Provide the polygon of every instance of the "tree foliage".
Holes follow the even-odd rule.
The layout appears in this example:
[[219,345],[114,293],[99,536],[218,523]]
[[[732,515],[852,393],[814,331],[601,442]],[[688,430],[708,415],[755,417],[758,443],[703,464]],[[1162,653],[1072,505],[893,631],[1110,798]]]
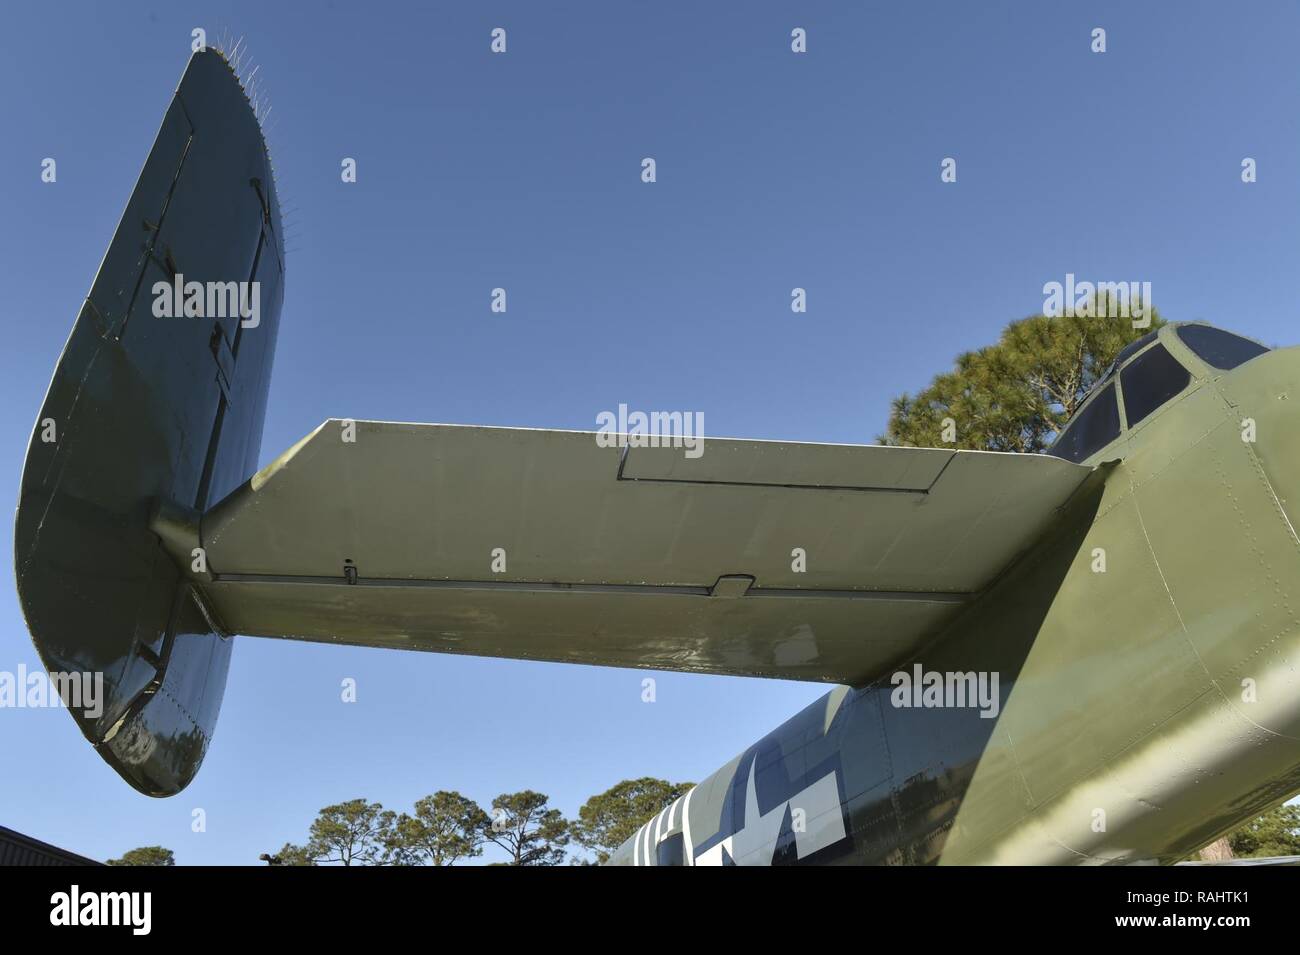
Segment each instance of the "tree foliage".
[[286,866],[313,866],[317,865],[318,860],[310,847],[286,843],[276,854],[263,854],[258,858],[269,865]]
[[684,794],[692,787],[693,783],[673,783],[648,776],[633,780],[624,780],[602,793],[593,796],[584,803],[571,829],[575,841],[596,853],[598,862],[604,863],[615,850],[634,834],[644,823]]
[[1229,843],[1236,857],[1255,857],[1300,855],[1300,805],[1281,805],[1255,818],[1230,834]]
[[108,860],[106,864],[112,866],[175,866],[174,854],[172,850],[159,846],[148,846],[135,848],[124,853],[121,858]]
[[436,866],[452,865],[456,860],[482,855],[483,830],[490,826],[491,820],[476,802],[454,791],[439,791],[416,801],[413,814],[403,813],[397,817],[387,835],[387,861],[403,865],[429,864]]
[[492,815],[480,821],[480,833],[483,839],[491,842],[505,850],[510,857],[508,864],[519,866],[559,865],[565,858],[564,848],[569,842],[568,824],[558,809],[548,808],[548,796],[531,790],[499,795],[492,802]]
[[998,451],[1039,452],[1045,450],[1094,384],[1104,375],[1123,346],[1165,323],[1152,307],[1150,327],[1134,329],[1131,317],[1097,317],[1118,312],[1101,304],[1094,308],[1092,316],[1049,317],[1037,314],[1008,324],[997,343],[958,356],[953,370],[938,375],[916,396],[905,394],[893,400],[887,432],[878,439],[884,444],[923,447],[948,447]]
[[377,864],[385,852],[388,835],[396,819],[395,813],[384,810],[380,803],[371,803],[364,799],[354,799],[322,809],[310,828],[310,839],[306,850],[313,859],[325,862],[336,862],[345,866]]

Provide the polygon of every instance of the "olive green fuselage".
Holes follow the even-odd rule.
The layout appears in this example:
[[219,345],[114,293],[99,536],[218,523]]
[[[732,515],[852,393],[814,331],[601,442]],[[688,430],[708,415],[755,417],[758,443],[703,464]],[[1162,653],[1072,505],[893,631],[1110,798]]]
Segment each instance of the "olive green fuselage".
[[[616,864],[919,863],[1080,863],[1176,861],[1300,788],[1300,628],[1294,602],[1300,594],[1300,546],[1293,528],[1300,476],[1300,432],[1291,421],[1300,379],[1300,348],[1271,351],[1229,372],[1215,371],[1186,348],[1170,325],[1157,338],[1192,373],[1188,387],[1085,460],[1098,468],[1063,510],[1053,530],[929,643],[863,688],[839,688],[751,747],[645,826],[610,860]],[[921,705],[898,673],[996,675],[998,706]]]

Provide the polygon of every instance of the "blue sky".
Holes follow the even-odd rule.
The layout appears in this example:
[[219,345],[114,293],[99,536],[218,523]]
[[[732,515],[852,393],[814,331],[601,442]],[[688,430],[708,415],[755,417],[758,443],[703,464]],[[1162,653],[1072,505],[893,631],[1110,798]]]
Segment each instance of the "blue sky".
[[[598,412],[618,407],[702,410],[709,435],[868,443],[882,431],[892,395],[922,386],[960,351],[992,341],[1006,322],[1041,310],[1046,281],[1147,280],[1166,319],[1205,319],[1279,345],[1299,341],[1295,274],[1300,242],[1300,75],[1294,68],[1300,6],[1267,3],[1161,5],[1117,3],[453,3],[400,6],[365,4],[24,4],[5,11],[6,55],[0,59],[0,284],[6,296],[0,392],[0,499],[15,501],[23,453],[48,380],[187,58],[192,27],[244,35],[273,105],[268,132],[290,236],[286,296],[262,456],[269,461],[328,416],[594,430]],[[628,776],[698,780],[825,690],[811,684],[659,674],[656,704],[642,704],[639,672],[238,639],[215,743],[195,784],[170,801],[140,797],[95,756],[63,712],[0,710],[0,748],[13,773],[0,791],[0,823],[97,858],[161,842],[183,863],[243,864],[304,834],[320,806],[360,795],[400,810],[436,788],[458,789],[486,805],[498,792],[537,788],[569,815],[589,796]],[[0,670],[39,666],[10,586],[0,587]],[[489,312],[489,291],[508,288],[508,314]],[[488,52],[490,30],[508,30],[508,54]],[[358,183],[339,181],[343,156],[358,159]],[[358,703],[339,702],[342,678],[358,680]],[[809,53],[791,54],[789,34],[807,28]],[[40,182],[42,158],[58,159],[58,183]],[[808,313],[789,310],[794,286],[808,289]],[[1107,53],[1090,52],[1090,30],[1107,29]],[[1242,158],[1258,161],[1258,183],[1241,183]],[[957,159],[957,183],[939,182],[944,157]],[[640,182],[644,156],[656,158],[658,182]],[[206,810],[207,832],[190,832],[192,809]]]

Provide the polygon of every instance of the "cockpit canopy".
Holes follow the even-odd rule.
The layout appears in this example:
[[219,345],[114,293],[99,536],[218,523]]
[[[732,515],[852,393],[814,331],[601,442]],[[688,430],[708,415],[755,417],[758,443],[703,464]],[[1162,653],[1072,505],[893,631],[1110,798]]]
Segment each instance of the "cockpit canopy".
[[[1207,366],[1205,370],[1186,363],[1162,343],[1160,331],[1155,331],[1125,346],[1103,378],[1096,384],[1082,406],[1073,415],[1047,453],[1078,463],[1102,449],[1186,389],[1195,377],[1231,370],[1270,350],[1259,343],[1205,324],[1179,324],[1166,327],[1189,352]],[[1120,404],[1122,395],[1124,415],[1121,423]]]

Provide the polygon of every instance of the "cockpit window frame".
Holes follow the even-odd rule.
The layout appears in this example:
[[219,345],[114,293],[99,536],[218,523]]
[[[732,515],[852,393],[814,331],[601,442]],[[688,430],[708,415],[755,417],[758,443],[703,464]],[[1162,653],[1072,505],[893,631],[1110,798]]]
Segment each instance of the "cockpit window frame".
[[[1191,367],[1156,337],[1147,345],[1127,358],[1124,364],[1117,369],[1115,379],[1119,387],[1119,394],[1121,406],[1122,429],[1124,434],[1139,429],[1165,408],[1181,399],[1185,395],[1198,383],[1199,377]],[[1146,411],[1136,422],[1130,418],[1127,390],[1124,383],[1124,373],[1140,362],[1146,360],[1149,354],[1158,349],[1185,374],[1186,379],[1178,390],[1169,395]]]
[[[1059,433],[1046,453],[1073,463],[1082,463],[1123,438],[1126,432],[1124,421],[1118,378],[1109,376],[1097,384],[1087,399],[1071,416],[1065,427]],[[1090,450],[1087,454],[1077,459],[1055,453],[1062,439],[1071,427],[1075,426],[1095,403],[1106,393],[1108,389],[1113,389],[1116,403],[1116,418],[1118,429],[1114,437]]]
[[1140,354],[1159,342],[1159,328],[1149,333],[1130,342],[1121,349],[1116,358],[1111,371],[1117,373],[1120,369],[1128,364]]
[[[1114,387],[1120,422],[1120,433],[1109,442],[1094,449],[1083,461],[1127,439],[1130,433],[1139,430],[1171,404],[1182,400],[1207,380],[1226,373],[1211,366],[1194,353],[1178,334],[1178,329],[1192,323],[1167,324],[1124,347],[1129,348],[1141,341],[1141,347],[1124,356],[1122,364],[1117,358],[1093,387],[1083,402],[1058,434],[1046,453],[1053,454],[1066,432],[1075,424],[1086,409],[1109,387]],[[1122,372],[1154,347],[1162,347],[1168,355],[1188,373],[1189,380],[1180,391],[1171,396],[1135,423],[1130,423],[1122,383]],[[1071,460],[1060,455],[1054,455],[1066,460]],[[1227,332],[1239,338],[1246,337]]]
[[[1174,326],[1174,333],[1170,336],[1180,349],[1184,351],[1204,370],[1204,377],[1217,378],[1229,373],[1275,350],[1256,339],[1206,323],[1190,322]],[[1224,368],[1213,364],[1196,351],[1182,335],[1187,328],[1205,328],[1257,346],[1263,351],[1229,368]]]

